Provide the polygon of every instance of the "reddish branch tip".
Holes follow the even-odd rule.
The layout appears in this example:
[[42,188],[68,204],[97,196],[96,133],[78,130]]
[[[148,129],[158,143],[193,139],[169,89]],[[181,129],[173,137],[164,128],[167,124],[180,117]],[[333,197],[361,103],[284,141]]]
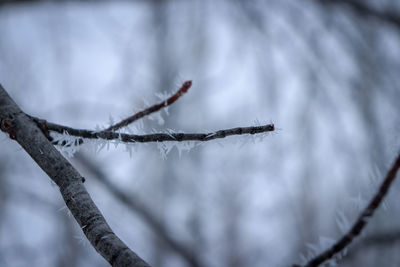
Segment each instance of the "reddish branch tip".
[[188,80],[190,81],[185,81],[182,86],[181,90],[186,93],[191,86],[192,85],[192,81]]

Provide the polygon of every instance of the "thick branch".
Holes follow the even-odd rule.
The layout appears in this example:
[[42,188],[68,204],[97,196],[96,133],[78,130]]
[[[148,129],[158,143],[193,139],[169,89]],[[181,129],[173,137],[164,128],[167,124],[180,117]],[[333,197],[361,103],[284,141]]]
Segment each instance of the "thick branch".
[[150,114],[158,111],[161,109],[166,107],[174,103],[181,96],[188,91],[192,84],[192,81],[186,81],[176,93],[167,99],[146,109],[135,114],[125,119],[120,122],[113,125],[104,130],[105,132],[108,131],[115,131],[132,123],[133,122]]
[[137,214],[145,221],[156,234],[157,237],[167,244],[170,248],[187,261],[190,266],[195,267],[201,266],[199,259],[188,248],[185,244],[181,244],[180,242],[169,235],[168,231],[165,227],[156,217],[151,211],[151,209],[142,203],[138,198],[131,194],[127,194],[116,186],[98,167],[94,165],[92,161],[80,153],[78,153],[76,157],[96,178],[99,182],[103,184],[106,189],[120,201],[126,205],[126,206],[132,213]]
[[150,266],[132,251],[115,235],[94,203],[83,185],[84,179],[76,170],[55,148],[49,141],[38,126],[23,112],[20,109],[10,97],[0,84],[0,120],[1,130],[8,133],[11,139],[15,139],[33,159],[47,174],[58,186],[65,202],[86,236],[96,251],[100,254],[113,266],[132,266],[143,267]]
[[[359,235],[370,219],[373,215],[375,211],[379,206],[383,199],[386,195],[392,183],[396,177],[398,169],[400,168],[400,153],[387,174],[378,191],[370,202],[369,204],[359,216],[357,220],[351,229],[339,240],[330,248],[314,258],[307,263],[304,267],[315,267],[332,258],[336,254],[342,251]],[[299,266],[298,264],[293,266]]]

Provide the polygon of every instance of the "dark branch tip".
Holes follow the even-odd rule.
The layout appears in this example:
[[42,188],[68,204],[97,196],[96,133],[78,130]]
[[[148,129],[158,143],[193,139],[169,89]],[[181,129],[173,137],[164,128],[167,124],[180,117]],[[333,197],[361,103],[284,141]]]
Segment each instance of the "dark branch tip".
[[185,81],[182,86],[182,90],[183,92],[187,92],[190,87],[191,87],[192,83],[192,81],[190,80],[186,81]]

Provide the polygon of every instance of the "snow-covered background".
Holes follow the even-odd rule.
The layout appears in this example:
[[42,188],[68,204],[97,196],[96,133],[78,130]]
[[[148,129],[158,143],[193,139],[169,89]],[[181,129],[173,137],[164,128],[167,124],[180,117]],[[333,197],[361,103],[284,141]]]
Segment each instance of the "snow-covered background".
[[[166,132],[170,129],[185,132],[205,132],[235,127],[274,123],[276,131],[260,138],[253,136],[230,137],[200,144],[165,144],[105,145],[101,151],[94,152],[103,144],[86,143],[79,153],[124,192],[143,203],[167,230],[169,235],[194,253],[204,266],[288,266],[327,246],[347,229],[376,190],[390,164],[400,149],[400,75],[400,26],[357,13],[345,5],[326,5],[321,1],[274,0],[234,1],[155,1],[35,1],[24,3],[0,1],[0,82],[22,109],[30,115],[73,127],[90,129],[103,128],[158,101],[160,94],[173,94],[185,80],[193,80],[193,87],[171,107],[132,125],[130,130],[134,133]],[[57,188],[20,147],[1,132],[0,137],[0,266],[108,266],[88,243],[65,207]],[[86,187],[113,229],[130,247],[153,266],[189,266],[181,256],[160,240],[152,227],[138,214],[119,201],[76,156],[69,159],[86,178]],[[400,230],[400,205],[396,196],[400,188],[396,181],[385,203],[371,221],[359,243],[350,248],[348,258],[342,262],[343,266],[394,266],[400,261],[398,241],[361,243],[370,236],[396,236]],[[364,1],[378,10],[390,10],[400,15],[398,1]],[[165,156],[162,150],[173,146]]]

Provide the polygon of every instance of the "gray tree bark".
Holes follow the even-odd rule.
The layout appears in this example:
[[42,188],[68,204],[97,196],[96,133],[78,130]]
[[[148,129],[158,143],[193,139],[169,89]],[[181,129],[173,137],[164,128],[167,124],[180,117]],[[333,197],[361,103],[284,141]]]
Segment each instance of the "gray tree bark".
[[16,140],[22,147],[52,180],[58,185],[64,201],[89,241],[99,254],[103,257],[113,266],[124,266],[145,267],[149,265],[130,249],[114,234],[101,213],[94,203],[83,185],[84,179],[78,172],[61,154],[49,141],[38,125],[29,118],[16,104],[0,84],[0,122],[1,130],[9,134],[10,138]]

